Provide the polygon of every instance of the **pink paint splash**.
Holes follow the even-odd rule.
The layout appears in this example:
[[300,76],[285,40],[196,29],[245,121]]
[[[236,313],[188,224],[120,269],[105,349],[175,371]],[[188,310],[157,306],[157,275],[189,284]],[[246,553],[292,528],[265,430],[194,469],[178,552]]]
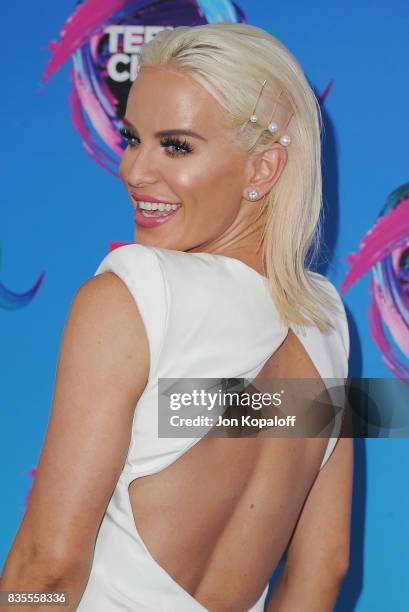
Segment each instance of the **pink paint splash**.
[[110,252],[122,246],[130,244],[135,244],[132,242],[127,242],[115,241],[111,241],[109,247],[109,252]]
[[90,37],[95,33],[100,30],[101,24],[106,22],[112,15],[130,5],[135,5],[135,0],[98,0],[86,0],[88,1],[77,6],[74,12],[67,20],[65,25],[60,32],[60,41],[50,41],[49,48],[52,53],[44,74],[44,81],[47,82],[52,75],[72,56],[74,52],[87,42]]
[[[372,338],[377,345],[381,352],[383,361],[390,371],[399,379],[404,379],[409,377],[409,368],[401,362],[388,339],[384,331],[384,322],[390,331],[392,336],[397,344],[405,346],[409,347],[409,331],[407,327],[403,326],[399,313],[394,310],[390,316],[389,308],[373,277],[370,286],[371,300],[368,312],[369,329]],[[403,338],[399,336],[397,330],[400,329],[403,334]],[[409,356],[408,352],[405,356]]]
[[81,102],[77,91],[74,87],[71,91],[69,98],[69,103],[73,124],[81,136],[84,147],[94,160],[111,174],[115,176],[119,176],[116,172],[110,168],[110,164],[114,165],[116,162],[115,158],[112,156],[100,146],[92,134],[87,125],[82,111]]
[[[76,6],[74,13],[67,20],[60,33],[60,40],[51,42],[49,46],[52,54],[42,78],[46,84],[52,75],[70,58],[74,60],[70,75],[73,85],[69,100],[72,122],[82,138],[83,145],[88,154],[104,169],[114,176],[119,178],[118,167],[119,160],[122,156],[124,143],[119,131],[121,120],[117,115],[117,102],[106,81],[106,71],[100,70],[96,56],[98,44],[104,35],[105,26],[116,19],[120,21],[141,6],[139,0],[109,0],[102,2],[98,0],[88,0]],[[99,144],[86,125],[86,116],[108,149],[107,151]]]
[[357,254],[348,254],[347,261],[351,264],[351,268],[346,275],[344,280],[341,285],[341,291],[344,295],[348,289],[377,263],[390,254],[409,236],[409,198],[401,203],[386,216],[379,217],[376,223],[366,234],[360,244],[360,248]]
[[[409,184],[400,187],[389,195],[385,206],[375,224],[366,234],[361,242],[358,253],[349,254],[347,261],[352,265],[340,287],[343,294],[367,272],[372,269],[373,275],[370,286],[371,299],[368,311],[369,330],[372,338],[380,350],[385,364],[392,373],[406,384],[406,380],[409,376],[409,369],[394,349],[391,339],[405,357],[409,359],[409,325],[408,262],[405,258],[409,245]],[[387,329],[391,338],[385,334]]]

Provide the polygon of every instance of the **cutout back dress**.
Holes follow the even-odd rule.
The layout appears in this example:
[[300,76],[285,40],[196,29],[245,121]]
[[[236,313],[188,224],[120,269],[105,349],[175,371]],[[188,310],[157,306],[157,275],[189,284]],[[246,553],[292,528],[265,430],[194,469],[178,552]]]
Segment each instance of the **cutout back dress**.
[[[78,607],[78,612],[202,612],[207,610],[167,573],[154,559],[136,527],[128,490],[130,483],[137,478],[164,470],[196,444],[201,438],[163,438],[158,436],[158,378],[255,378],[268,359],[285,339],[288,329],[280,321],[268,287],[266,278],[240,260],[208,253],[190,253],[140,245],[135,243],[118,247],[105,256],[94,275],[110,270],[122,279],[135,301],[144,323],[149,343],[150,357],[150,370],[147,384],[135,407],[130,443],[127,457],[98,531],[89,579]],[[322,378],[348,378],[349,335],[345,310],[337,290],[326,277],[309,271],[337,300],[340,309],[329,313],[333,327],[327,335],[310,325],[305,335],[296,333]],[[341,425],[340,421],[335,423],[334,434],[329,439],[320,470],[324,466],[335,447]],[[268,582],[261,596],[247,612],[263,612],[268,590]]]

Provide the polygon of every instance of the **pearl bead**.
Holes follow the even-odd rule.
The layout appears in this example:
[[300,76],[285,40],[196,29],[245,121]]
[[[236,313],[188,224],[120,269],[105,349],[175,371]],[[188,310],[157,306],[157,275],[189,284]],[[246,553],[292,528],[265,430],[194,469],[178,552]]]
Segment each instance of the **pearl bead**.
[[268,126],[269,131],[272,133],[273,133],[277,132],[278,128],[278,127],[277,123],[273,122]]
[[250,120],[250,122],[255,123],[259,120],[258,119],[256,115],[251,115]]
[[290,136],[286,134],[280,137],[279,141],[283,146],[287,146],[290,144],[291,140]]

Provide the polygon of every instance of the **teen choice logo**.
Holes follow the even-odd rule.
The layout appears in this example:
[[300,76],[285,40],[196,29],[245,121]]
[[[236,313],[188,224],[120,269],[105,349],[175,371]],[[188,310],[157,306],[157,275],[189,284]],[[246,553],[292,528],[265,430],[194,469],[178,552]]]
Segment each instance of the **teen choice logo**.
[[76,9],[62,27],[59,40],[50,42],[51,57],[44,74],[45,83],[67,60],[72,59],[71,74],[72,86],[69,101],[72,123],[80,135],[84,147],[97,163],[110,173],[118,176],[118,166],[125,144],[120,132],[129,89],[138,74],[138,57],[141,46],[152,39],[163,29],[170,29],[182,25],[191,26],[215,22],[245,22],[246,18],[243,12],[230,0],[165,0],[161,2],[136,0],[87,0],[77,4]]

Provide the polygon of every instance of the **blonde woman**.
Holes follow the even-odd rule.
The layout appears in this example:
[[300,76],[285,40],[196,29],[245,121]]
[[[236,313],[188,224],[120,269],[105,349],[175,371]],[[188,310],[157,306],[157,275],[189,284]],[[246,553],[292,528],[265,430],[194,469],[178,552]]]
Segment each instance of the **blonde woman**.
[[[70,595],[67,609],[83,612],[153,612],[238,611],[325,612],[332,610],[348,566],[353,441],[336,437],[295,438],[159,437],[158,432],[158,378],[258,377],[262,374],[284,378],[346,378],[349,347],[348,327],[341,300],[333,285],[324,277],[309,270],[306,256],[320,248],[321,177],[320,158],[320,112],[318,103],[296,59],[276,38],[260,28],[243,24],[216,24],[161,31],[140,53],[140,71],[130,91],[122,133],[128,144],[121,162],[121,176],[135,212],[136,242],[111,251],[73,299],[62,341],[51,416],[31,500],[7,560],[1,586],[9,591],[65,591]],[[267,604],[268,581],[285,553],[284,568]]]

